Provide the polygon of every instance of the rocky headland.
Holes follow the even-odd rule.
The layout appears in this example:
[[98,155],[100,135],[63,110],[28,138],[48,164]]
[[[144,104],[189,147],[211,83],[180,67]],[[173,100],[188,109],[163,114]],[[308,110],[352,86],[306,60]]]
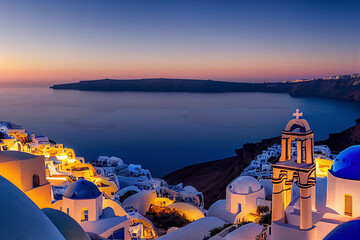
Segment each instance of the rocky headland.
[[103,91],[119,91],[148,92],[183,92],[206,93],[246,92],[258,92],[287,93],[293,97],[320,97],[340,99],[356,102],[360,102],[360,74],[350,74],[348,75],[340,75],[327,78],[310,79],[282,82],[268,83],[250,83],[228,82],[208,80],[184,79],[169,79],[161,78],[145,79],[123,80],[106,79],[98,80],[82,81],[75,83],[53,85],[51,88],[58,90]]

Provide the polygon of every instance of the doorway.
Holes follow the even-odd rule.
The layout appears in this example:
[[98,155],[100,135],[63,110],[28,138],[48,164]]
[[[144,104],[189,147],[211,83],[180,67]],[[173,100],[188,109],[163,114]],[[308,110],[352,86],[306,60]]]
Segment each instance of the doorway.
[[344,214],[350,216],[352,216],[352,195],[350,194],[345,194],[345,201]]

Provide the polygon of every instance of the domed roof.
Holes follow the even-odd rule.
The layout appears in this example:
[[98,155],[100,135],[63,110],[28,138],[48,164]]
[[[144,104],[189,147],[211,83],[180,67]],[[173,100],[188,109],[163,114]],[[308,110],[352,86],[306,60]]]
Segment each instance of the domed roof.
[[193,194],[197,194],[198,192],[195,188],[195,187],[189,185],[187,186],[186,186],[182,189],[188,192]]
[[0,209],[1,207],[0,216],[0,239],[32,239],[47,240],[51,239],[56,240],[66,240],[57,228],[41,210],[38,206],[34,203],[19,189],[4,177],[0,176]]
[[121,165],[124,164],[123,160],[117,157],[113,156],[108,159],[110,162],[116,162],[119,164],[117,165]]
[[238,214],[234,214],[229,211],[226,211],[226,201],[225,199],[221,199],[212,204],[209,208],[207,213],[207,217],[216,217],[228,223],[234,223],[236,219],[237,215]]
[[347,239],[358,239],[360,232],[360,220],[353,220],[344,223],[338,226],[329,233],[324,239],[324,240],[328,240]]
[[42,209],[42,210],[62,234],[66,239],[88,240],[90,240],[89,236],[86,233],[81,227],[73,218],[66,214],[61,211],[49,208],[47,208]]
[[260,183],[254,178],[249,176],[241,176],[237,178],[234,181],[228,185],[228,187],[233,193],[240,194],[247,194],[259,191],[262,187]]
[[149,209],[153,201],[153,200],[157,198],[157,195],[155,190],[151,191],[141,191],[130,196],[123,201],[123,205],[126,206],[133,206],[140,214],[145,215],[145,214]]
[[360,145],[356,145],[348,148],[343,151],[338,155],[334,161],[334,162],[330,171],[333,175],[340,178],[356,180],[360,180]]
[[186,203],[182,202],[176,202],[166,206],[166,207],[170,209],[172,208],[177,210],[178,211],[182,214],[184,214],[190,219],[194,221],[199,219],[205,217],[204,213],[198,208],[191,204]]
[[95,184],[89,181],[82,179],[80,179],[73,183],[69,185],[69,186],[65,192],[64,197],[72,199],[93,199],[98,197],[102,194],[101,193],[98,188]]
[[253,223],[244,224],[246,225],[241,226],[233,231],[232,231],[226,235],[225,235],[224,239],[227,240],[249,239],[256,239],[256,235],[257,236],[261,233],[264,228],[260,225],[256,223],[252,222]]

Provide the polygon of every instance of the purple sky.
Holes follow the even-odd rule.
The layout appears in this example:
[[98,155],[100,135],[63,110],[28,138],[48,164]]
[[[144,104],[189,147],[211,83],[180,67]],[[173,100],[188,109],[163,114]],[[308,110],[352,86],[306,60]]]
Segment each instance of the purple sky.
[[57,1],[48,0],[20,1],[0,1],[0,84],[4,86],[9,85],[41,85],[46,86],[58,83],[90,79],[113,78],[121,79],[159,77],[208,79],[232,81],[251,81],[256,82],[289,80],[360,72],[360,1],[228,1],[224,0],[212,1],[151,1],[145,0],[113,1],[71,0]]

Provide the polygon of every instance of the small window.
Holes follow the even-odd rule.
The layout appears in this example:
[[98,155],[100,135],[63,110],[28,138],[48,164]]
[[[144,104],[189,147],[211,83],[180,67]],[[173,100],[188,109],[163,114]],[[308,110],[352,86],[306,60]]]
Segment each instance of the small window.
[[60,211],[62,211],[62,207],[60,207]]
[[86,221],[88,221],[88,209],[84,209],[86,208],[82,209],[81,214],[81,222]]
[[35,174],[33,176],[33,188],[39,187],[40,185],[40,180],[39,175]]
[[69,216],[69,208],[67,208],[67,213]]
[[[120,228],[122,229],[119,229],[115,231],[114,231],[112,235],[107,238],[109,239],[124,240],[125,238],[125,232],[124,228]],[[136,238],[131,238],[134,239],[138,239]],[[132,236],[134,236],[133,234]],[[135,235],[136,237],[136,234]]]

